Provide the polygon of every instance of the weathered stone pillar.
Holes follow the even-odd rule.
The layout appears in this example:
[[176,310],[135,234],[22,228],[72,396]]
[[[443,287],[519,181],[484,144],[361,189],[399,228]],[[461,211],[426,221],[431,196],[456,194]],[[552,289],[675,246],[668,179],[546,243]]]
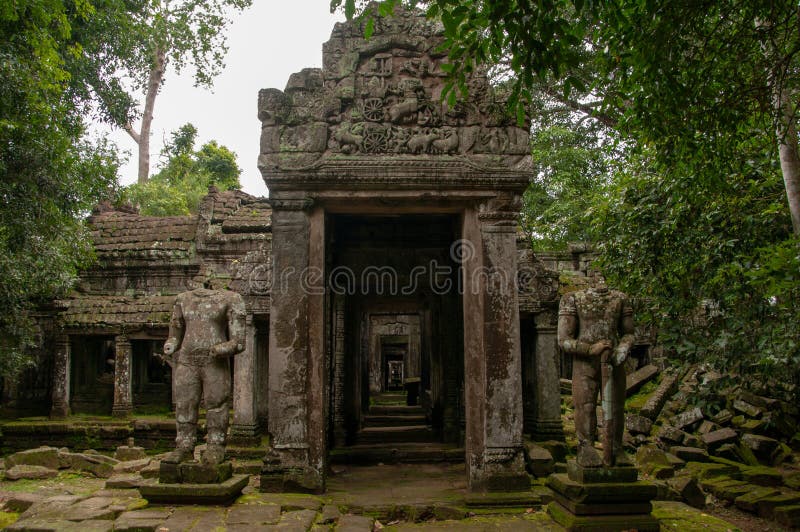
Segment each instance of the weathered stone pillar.
[[231,443],[243,445],[257,445],[259,441],[260,429],[257,417],[256,392],[257,371],[256,356],[256,333],[252,314],[248,314],[246,318],[246,346],[244,351],[233,358],[234,367],[233,391],[233,421],[231,427]]
[[310,202],[302,197],[272,199],[273,214],[272,221],[273,285],[271,293],[269,368],[269,417],[270,449],[266,458],[262,487],[270,482],[270,489],[324,491],[324,474],[326,457],[324,388],[326,384],[324,366],[324,213],[321,208],[310,211]]
[[333,430],[334,446],[343,446],[346,441],[345,412],[345,376],[346,372],[345,363],[345,305],[344,296],[336,295],[334,301],[334,335],[333,358]]
[[471,490],[520,490],[529,488],[529,478],[525,472],[522,440],[523,418],[519,314],[516,281],[516,220],[520,202],[517,196],[504,195],[482,204],[478,213],[473,209],[465,210],[463,227],[464,247],[464,316],[466,447],[469,486]]
[[112,408],[112,415],[115,417],[126,417],[131,414],[133,407],[131,367],[132,349],[131,343],[126,335],[120,334],[115,337],[115,360],[114,383],[114,400]]
[[549,309],[535,315],[536,339],[534,359],[535,385],[534,395],[535,399],[535,417],[531,435],[532,439],[538,441],[557,440],[562,441],[564,437],[561,415],[560,387],[558,358],[559,350],[557,340],[557,309]]
[[68,334],[62,332],[55,337],[55,343],[52,399],[51,414],[51,418],[62,418],[67,417],[70,413],[70,381],[71,347],[70,338]]

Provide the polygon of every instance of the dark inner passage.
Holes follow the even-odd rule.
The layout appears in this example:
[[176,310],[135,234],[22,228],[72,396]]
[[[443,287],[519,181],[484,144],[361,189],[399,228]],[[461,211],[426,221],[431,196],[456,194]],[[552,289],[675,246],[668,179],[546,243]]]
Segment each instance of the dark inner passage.
[[399,216],[375,215],[332,215],[328,221],[328,258],[330,309],[330,431],[332,447],[433,442],[462,443],[464,430],[463,387],[463,313],[459,282],[460,268],[450,253],[460,234],[460,217],[451,215],[404,215]]

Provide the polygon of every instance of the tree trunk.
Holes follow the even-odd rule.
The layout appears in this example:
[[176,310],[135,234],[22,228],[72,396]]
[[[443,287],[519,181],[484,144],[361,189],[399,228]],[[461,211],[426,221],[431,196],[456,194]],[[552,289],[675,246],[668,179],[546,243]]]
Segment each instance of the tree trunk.
[[140,131],[136,132],[130,123],[124,128],[138,145],[138,184],[146,183],[149,178],[150,160],[150,135],[153,116],[154,103],[164,79],[166,64],[166,53],[158,48],[153,56],[153,64],[150,71]]
[[775,102],[777,114],[777,134],[779,145],[779,156],[792,222],[793,232],[796,236],[800,236],[800,154],[798,150],[798,135],[794,113],[794,108],[791,102],[788,89],[782,87],[776,90]]

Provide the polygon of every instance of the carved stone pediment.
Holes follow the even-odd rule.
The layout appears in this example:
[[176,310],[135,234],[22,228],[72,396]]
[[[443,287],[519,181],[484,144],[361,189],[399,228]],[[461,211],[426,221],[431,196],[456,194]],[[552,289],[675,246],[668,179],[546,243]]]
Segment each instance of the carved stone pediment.
[[261,153],[259,166],[270,188],[281,186],[291,174],[296,178],[328,182],[332,172],[341,184],[350,176],[357,183],[361,166],[369,167],[378,161],[387,168],[395,167],[407,175],[409,169],[423,169],[436,161],[439,176],[458,175],[462,179],[479,181],[478,175],[491,174],[493,188],[497,188],[497,180],[525,181],[529,171],[529,136],[527,127],[518,127],[515,119],[508,114],[505,98],[491,87],[484,73],[476,73],[468,80],[469,99],[450,108],[441,98],[446,82],[445,55],[440,49],[443,29],[436,23],[426,19],[422,13],[399,9],[392,18],[374,18],[375,30],[370,39],[365,39],[363,23],[351,22],[337,24],[328,42],[323,45],[323,68],[304,70],[291,76],[285,90],[265,89],[259,93],[259,118],[262,123]]

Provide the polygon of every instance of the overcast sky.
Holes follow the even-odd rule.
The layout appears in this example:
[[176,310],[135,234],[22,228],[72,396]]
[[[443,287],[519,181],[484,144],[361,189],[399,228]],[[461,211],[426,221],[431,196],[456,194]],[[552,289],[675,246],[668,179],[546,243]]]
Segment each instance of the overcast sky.
[[[307,67],[320,67],[322,60],[322,43],[328,40],[335,21],[344,19],[340,14],[330,15],[328,0],[254,0],[252,7],[235,16],[228,30],[229,50],[224,71],[216,80],[212,91],[195,88],[188,72],[178,76],[174,72],[168,72],[166,82],[155,103],[151,142],[151,174],[156,172],[164,139],[183,124],[191,121],[198,129],[198,147],[209,140],[216,140],[236,153],[242,170],[241,181],[244,191],[257,196],[267,196],[267,190],[257,168],[260,128],[257,116],[257,93],[262,88],[284,88],[290,74]],[[110,137],[122,149],[130,152],[129,162],[120,171],[121,182],[126,185],[136,181],[136,145],[125,132],[118,130],[110,132]]]

